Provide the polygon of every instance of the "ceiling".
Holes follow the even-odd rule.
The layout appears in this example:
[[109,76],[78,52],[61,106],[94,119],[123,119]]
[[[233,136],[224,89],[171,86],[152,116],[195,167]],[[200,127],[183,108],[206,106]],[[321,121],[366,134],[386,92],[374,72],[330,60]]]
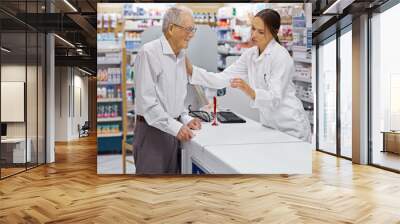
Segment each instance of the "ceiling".
[[[73,48],[68,44],[57,37],[55,41],[56,49],[56,64],[63,65],[73,62],[77,66],[85,67],[94,71],[96,70],[96,12],[97,2],[126,2],[128,1],[107,0],[62,0],[0,0],[0,27],[2,31],[2,45],[13,51],[12,55],[20,58],[28,53],[28,55],[36,53],[36,47],[35,43],[31,43],[33,36],[28,34],[27,41],[24,35],[17,34],[23,32],[54,32],[64,39],[77,46]],[[335,32],[337,21],[347,21],[342,18],[346,18],[351,24],[351,18],[364,12],[376,8],[389,0],[271,0],[267,1],[252,1],[259,2],[279,3],[283,2],[304,3],[312,3],[313,10],[312,15],[313,26],[312,31],[314,43],[329,34],[329,32]],[[27,52],[24,51],[25,47],[25,41],[28,42]],[[201,2],[215,2],[215,0],[204,0]],[[248,2],[246,1],[235,1],[238,2]],[[347,25],[342,22],[341,25]],[[54,13],[47,13],[50,11]]]

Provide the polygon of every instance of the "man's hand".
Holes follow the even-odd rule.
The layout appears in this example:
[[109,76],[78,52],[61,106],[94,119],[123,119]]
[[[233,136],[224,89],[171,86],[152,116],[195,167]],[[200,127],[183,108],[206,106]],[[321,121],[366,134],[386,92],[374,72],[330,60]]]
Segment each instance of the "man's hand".
[[231,87],[234,88],[239,88],[241,90],[250,97],[254,100],[255,98],[255,92],[243,79],[239,78],[235,78],[231,80]]
[[197,118],[193,118],[187,125],[190,129],[195,130],[200,130],[201,128],[201,120]]
[[191,76],[193,71],[193,67],[187,56],[186,56],[185,60],[186,66],[186,70],[188,75]]
[[194,134],[193,133],[187,125],[183,125],[179,131],[176,137],[179,138],[177,139],[183,142],[188,141],[192,138]]

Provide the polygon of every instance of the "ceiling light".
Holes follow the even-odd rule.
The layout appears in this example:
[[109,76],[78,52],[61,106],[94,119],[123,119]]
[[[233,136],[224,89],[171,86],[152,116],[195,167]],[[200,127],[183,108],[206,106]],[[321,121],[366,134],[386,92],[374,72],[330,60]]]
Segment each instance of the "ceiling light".
[[78,71],[79,70],[84,73],[89,75],[93,75],[91,73],[82,69],[78,67]]
[[12,51],[6,48],[2,47],[1,46],[1,51],[3,51],[7,53],[10,53]]
[[64,0],[64,1],[73,11],[78,12],[78,10],[69,2],[67,1],[69,0]]
[[354,2],[354,0],[336,0],[336,1],[325,10],[324,10],[323,14],[342,14],[344,9],[348,7],[348,6]]
[[54,34],[56,37],[68,45],[74,48],[75,48],[75,45],[74,45],[65,39],[60,36],[56,34]]

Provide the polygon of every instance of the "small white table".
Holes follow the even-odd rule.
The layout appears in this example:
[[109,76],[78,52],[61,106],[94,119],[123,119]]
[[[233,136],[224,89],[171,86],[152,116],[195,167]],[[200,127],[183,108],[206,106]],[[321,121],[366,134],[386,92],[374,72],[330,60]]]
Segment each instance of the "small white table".
[[[31,162],[31,145],[32,143],[30,138],[24,139],[26,138],[8,138],[4,139],[1,139],[2,148],[3,147],[13,147],[12,150],[12,163],[20,163]],[[26,153],[25,151],[25,139],[27,142]],[[1,151],[7,151],[5,150],[1,149],[3,150]]]
[[225,124],[219,123],[218,126],[212,126],[211,123],[204,123],[201,130],[195,132],[196,136],[189,142],[182,144],[182,174],[202,173],[223,174],[311,174],[312,170],[312,145],[308,143],[279,131],[268,128],[252,120],[241,116],[248,122],[239,124]]

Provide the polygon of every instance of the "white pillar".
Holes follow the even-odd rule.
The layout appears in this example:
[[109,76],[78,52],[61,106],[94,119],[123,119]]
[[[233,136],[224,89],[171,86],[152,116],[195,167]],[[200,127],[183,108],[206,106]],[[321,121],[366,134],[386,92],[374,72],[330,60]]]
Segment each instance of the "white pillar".
[[352,106],[352,159],[354,163],[363,164],[368,164],[368,37],[368,15],[363,15],[353,20],[352,29],[352,53],[353,51],[352,60],[353,64],[352,69],[353,69],[352,90],[353,97]]
[[47,34],[46,39],[47,50],[46,55],[47,66],[46,70],[46,106],[46,139],[46,163],[51,163],[55,161],[55,147],[54,143],[55,123],[55,49],[54,34]]

